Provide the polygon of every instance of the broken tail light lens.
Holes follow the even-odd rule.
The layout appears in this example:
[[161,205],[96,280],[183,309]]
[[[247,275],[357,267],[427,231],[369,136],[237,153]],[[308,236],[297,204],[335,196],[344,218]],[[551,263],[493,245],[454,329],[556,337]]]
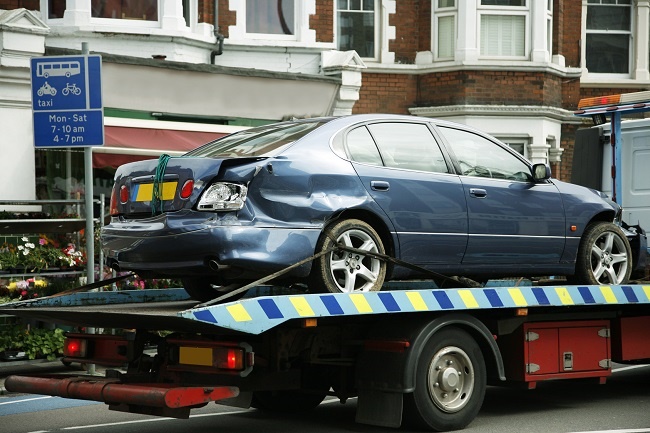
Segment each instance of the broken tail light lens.
[[243,185],[225,182],[218,182],[209,186],[202,195],[198,205],[197,209],[201,211],[228,211],[239,210],[243,208],[247,197],[247,187]]

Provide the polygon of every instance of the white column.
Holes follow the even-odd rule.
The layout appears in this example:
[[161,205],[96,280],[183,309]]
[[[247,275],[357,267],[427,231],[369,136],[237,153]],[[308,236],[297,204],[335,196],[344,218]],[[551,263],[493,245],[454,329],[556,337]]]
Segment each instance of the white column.
[[581,35],[580,54],[581,64],[580,66],[582,70],[582,77],[585,77],[588,73],[586,65],[586,22],[588,2],[587,0],[582,0],[581,28]]
[[164,29],[174,31],[185,29],[187,28],[183,14],[182,2],[179,0],[161,0],[159,4],[161,9],[160,13],[161,19],[161,28]]
[[379,59],[380,63],[395,63],[395,53],[389,51],[389,41],[396,39],[396,31],[395,26],[389,26],[389,15],[396,13],[396,0],[381,0],[381,5],[378,13],[380,13],[380,42],[379,40],[380,50]]
[[66,26],[81,26],[86,25],[90,22],[91,14],[91,2],[88,0],[66,0],[66,9],[63,18]]
[[530,15],[531,37],[531,61],[536,62],[545,63],[549,63],[549,52],[546,47],[546,1],[530,1]]
[[480,53],[478,44],[479,36],[479,28],[477,8],[478,0],[466,0],[458,2],[458,33],[455,57],[455,61],[477,61]]
[[649,59],[650,17],[650,0],[637,0],[636,19],[636,34],[633,40],[635,47],[633,51],[636,57],[635,61],[636,67],[633,78],[637,80],[650,80],[649,63]]

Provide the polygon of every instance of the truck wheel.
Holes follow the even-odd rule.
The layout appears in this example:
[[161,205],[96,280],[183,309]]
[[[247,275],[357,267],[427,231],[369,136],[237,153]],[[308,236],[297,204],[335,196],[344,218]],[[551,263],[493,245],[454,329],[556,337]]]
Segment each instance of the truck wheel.
[[257,409],[275,412],[286,412],[307,411],[315,408],[326,398],[326,393],[309,393],[301,391],[287,390],[285,391],[262,391],[254,392],[251,406]]
[[[386,263],[376,258],[343,251],[334,251],[317,259],[313,268],[311,285],[312,291],[323,292],[342,293],[377,291],[381,289],[386,273]],[[369,224],[357,219],[341,220],[325,230],[324,235],[318,244],[316,251],[320,252],[334,246],[337,242],[349,247],[381,254],[385,252],[381,238]]]
[[[182,283],[185,290],[191,298],[201,302],[206,302],[223,295],[228,292],[243,286],[240,284],[235,284],[224,286],[220,286],[212,284],[209,279],[197,277],[195,278],[186,278],[182,279]],[[242,292],[225,299],[224,302],[229,302],[237,300],[241,298],[246,294]]]
[[486,369],[482,353],[476,341],[466,332],[458,328],[452,327],[441,330],[432,336],[424,347],[419,357],[416,371],[414,392],[405,395],[404,408],[404,422],[415,427],[438,431],[445,431],[461,429],[467,426],[476,416],[482,404],[486,388]]
[[619,227],[612,223],[604,222],[596,222],[586,228],[581,240],[577,254],[576,269],[575,275],[568,278],[570,282],[577,284],[587,284],[591,285],[606,284],[618,285],[626,283],[630,279],[632,264],[632,257],[631,248],[625,235]]

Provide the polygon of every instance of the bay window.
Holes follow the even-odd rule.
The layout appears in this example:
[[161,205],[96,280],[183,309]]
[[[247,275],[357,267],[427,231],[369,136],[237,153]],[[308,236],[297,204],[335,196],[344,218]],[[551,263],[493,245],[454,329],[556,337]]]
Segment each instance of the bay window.
[[378,21],[377,0],[337,0],[337,9],[336,13],[337,29],[337,41],[338,49],[342,51],[355,50],[360,57],[365,58],[375,58],[378,56],[377,49]]
[[434,39],[432,46],[434,49],[434,55],[436,60],[450,60],[454,58],[456,43],[457,27],[457,9],[456,0],[436,0],[434,12],[434,31],[432,32]]
[[589,73],[612,74],[630,74],[632,25],[632,13],[631,0],[588,0],[586,22],[586,47],[585,54],[586,66]]
[[527,36],[527,24],[529,17],[529,11],[526,0],[481,0],[479,12],[480,38],[480,56],[485,57],[510,57],[523,58],[527,56],[526,40]]
[[246,0],[246,33],[292,36],[296,34],[295,21],[295,4],[294,0]]

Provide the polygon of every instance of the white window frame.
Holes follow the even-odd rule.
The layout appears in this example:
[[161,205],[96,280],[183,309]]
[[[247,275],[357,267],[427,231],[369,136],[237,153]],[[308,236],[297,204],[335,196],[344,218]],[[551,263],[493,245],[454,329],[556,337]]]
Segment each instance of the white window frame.
[[[374,0],[374,52],[372,57],[360,57],[364,60],[371,61],[375,61],[379,60],[381,49],[381,34],[380,30],[381,22],[381,10],[382,12],[381,0]],[[338,50],[340,36],[338,31],[339,27],[339,12],[337,0],[334,0],[334,42]],[[349,12],[355,12],[354,10]]]
[[[49,12],[48,0],[40,0],[40,9],[45,22],[57,25],[69,25],[76,26],[95,25],[99,27],[95,31],[103,29],[120,32],[120,29],[143,29],[137,33],[145,32],[152,28],[160,29],[164,32],[168,31],[173,33],[184,28],[194,31],[201,27],[198,21],[198,0],[189,0],[190,9],[189,13],[190,23],[185,23],[184,15],[182,9],[182,1],[176,0],[157,0],[158,6],[158,19],[154,21],[136,20],[138,19],[102,18],[92,17],[90,0],[66,0],[66,15],[62,18],[48,18]],[[166,21],[167,16],[171,16],[171,20]],[[184,23],[179,26],[180,19]]]
[[[434,61],[445,61],[454,60],[457,45],[458,23],[458,1],[464,1],[462,0],[456,0],[453,7],[448,7],[438,8],[438,0],[434,0],[434,6],[432,9],[432,22],[434,23],[431,35],[431,45],[434,57]],[[441,56],[439,50],[439,22],[440,18],[445,18],[448,17],[453,17],[453,43],[451,56]]]
[[161,28],[161,21],[163,4],[164,0],[157,0],[157,8],[158,16],[156,20],[148,20],[113,18],[100,18],[92,16],[92,8],[91,13],[90,21],[92,24],[105,25],[126,27],[157,28]]
[[[531,2],[541,0],[526,0],[526,6],[504,6],[482,5],[481,0],[477,0],[477,23],[479,28],[477,34],[479,41],[478,45],[479,59],[516,60],[529,60],[530,55],[531,35],[531,27],[530,23],[531,17]],[[522,56],[512,55],[503,55],[499,56],[491,55],[485,55],[481,53],[482,39],[481,41],[482,29],[480,28],[483,15],[510,16],[524,16],[524,53]]]
[[[597,78],[599,80],[624,80],[633,78],[634,65],[636,58],[641,54],[637,50],[635,39],[640,39],[643,35],[635,35],[635,25],[637,4],[634,0],[628,5],[624,5],[630,8],[630,31],[612,30],[591,30],[587,29],[587,19],[588,7],[597,5],[590,4],[585,1],[583,4],[583,14],[582,39],[584,42],[582,50],[582,67],[591,78]],[[601,73],[588,71],[587,66],[587,34],[614,34],[618,35],[623,34],[628,35],[628,45],[629,49],[628,66],[628,73]],[[603,6],[612,6],[607,4]]]
[[531,143],[531,136],[523,134],[521,135],[494,135],[498,140],[507,145],[518,153],[520,152],[511,146],[515,145],[523,146],[523,156],[527,159],[529,159],[530,151],[529,147]]
[[546,15],[546,49],[548,53],[548,58],[551,59],[553,51],[553,0],[547,0]]

